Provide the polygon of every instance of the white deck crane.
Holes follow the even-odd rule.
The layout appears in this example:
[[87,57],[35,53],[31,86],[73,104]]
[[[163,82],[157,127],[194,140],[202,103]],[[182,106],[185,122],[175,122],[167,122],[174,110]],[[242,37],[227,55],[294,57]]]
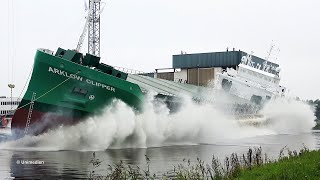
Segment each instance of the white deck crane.
[[84,26],[83,31],[79,39],[77,46],[76,51],[80,52],[87,32],[88,30],[88,53],[96,56],[100,56],[100,14],[102,13],[105,6],[105,3],[100,0],[89,0],[89,7],[88,9],[86,4],[85,2],[86,9],[88,12],[86,17],[86,21]]

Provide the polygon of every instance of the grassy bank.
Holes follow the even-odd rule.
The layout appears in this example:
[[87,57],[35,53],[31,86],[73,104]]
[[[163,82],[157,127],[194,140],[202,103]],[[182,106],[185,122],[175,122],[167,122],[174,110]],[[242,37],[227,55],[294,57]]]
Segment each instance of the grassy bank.
[[320,179],[320,151],[310,151],[300,154],[302,155],[297,155],[289,157],[284,157],[280,159],[276,162],[268,163],[260,167],[255,167],[250,170],[248,169],[241,170],[236,179]]
[[116,179],[182,179],[180,180],[188,179],[320,179],[320,151],[310,151],[306,148],[304,148],[299,151],[291,151],[285,147],[280,151],[278,160],[269,160],[267,154],[263,153],[261,148],[249,148],[248,152],[239,156],[235,153],[221,161],[213,156],[211,163],[207,164],[198,158],[196,162],[192,162],[189,160],[182,160],[182,163],[172,168],[172,170],[161,175],[152,174],[149,169],[149,165],[150,159],[146,157],[147,166],[146,170],[136,166],[127,165],[122,162],[114,165],[109,165],[106,176],[102,176],[96,175],[94,169],[101,165],[102,162],[93,155],[93,158],[90,163],[92,164],[92,170],[88,178],[93,180]]

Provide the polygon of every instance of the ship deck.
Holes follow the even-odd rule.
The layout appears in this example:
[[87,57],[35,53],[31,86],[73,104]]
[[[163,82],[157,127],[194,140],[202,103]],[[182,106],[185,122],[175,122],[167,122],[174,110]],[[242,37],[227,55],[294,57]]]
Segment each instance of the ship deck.
[[211,90],[213,89],[187,84],[179,83],[162,79],[139,75],[133,74],[129,74],[127,79],[128,81],[139,85],[141,89],[144,93],[154,93],[172,96],[176,96],[187,95],[194,97],[199,97],[200,94],[202,94],[207,91]]
[[197,86],[189,84],[181,83],[176,82],[157,78],[154,78],[146,76],[134,74],[128,74],[128,81],[139,85],[141,89],[144,93],[152,93],[165,95],[170,96],[188,96],[197,99],[202,99],[216,103],[228,104],[239,103],[250,103],[250,102],[242,98],[230,94],[223,91],[208,87]]

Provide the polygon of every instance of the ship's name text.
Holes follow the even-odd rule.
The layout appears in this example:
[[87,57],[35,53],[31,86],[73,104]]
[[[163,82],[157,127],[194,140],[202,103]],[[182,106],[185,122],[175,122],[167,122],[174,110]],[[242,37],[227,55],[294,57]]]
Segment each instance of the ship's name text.
[[48,72],[50,72],[58,75],[63,76],[80,81],[83,81],[91,85],[103,88],[103,89],[107,89],[107,90],[115,92],[115,88],[114,87],[103,84],[89,79],[83,80],[84,78],[80,76],[79,76],[76,74],[70,74],[65,71],[55,68],[49,67]]

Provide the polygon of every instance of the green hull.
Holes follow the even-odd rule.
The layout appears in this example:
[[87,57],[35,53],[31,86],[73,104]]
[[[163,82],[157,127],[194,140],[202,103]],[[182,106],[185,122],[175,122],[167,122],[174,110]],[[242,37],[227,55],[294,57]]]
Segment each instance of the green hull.
[[[59,123],[63,123],[63,119],[75,119],[80,120],[89,115],[95,114],[99,114],[103,108],[109,104],[115,99],[119,99],[140,112],[143,99],[143,94],[139,86],[136,84],[126,81],[127,74],[116,70],[109,66],[99,63],[96,57],[89,55],[83,56],[79,53],[70,50],[66,51],[59,49],[56,55],[49,53],[44,50],[38,50],[35,56],[32,75],[26,92],[13,118],[12,127],[14,131],[19,131],[20,135],[22,130],[25,134],[34,133],[30,128],[36,122],[41,124],[45,114],[50,113],[57,119]],[[51,126],[42,125],[42,130],[37,129],[37,133],[42,132]],[[30,103],[32,99],[35,100],[33,105]],[[30,123],[28,123],[28,116],[30,116]],[[56,124],[56,122],[49,122],[49,124]]]

